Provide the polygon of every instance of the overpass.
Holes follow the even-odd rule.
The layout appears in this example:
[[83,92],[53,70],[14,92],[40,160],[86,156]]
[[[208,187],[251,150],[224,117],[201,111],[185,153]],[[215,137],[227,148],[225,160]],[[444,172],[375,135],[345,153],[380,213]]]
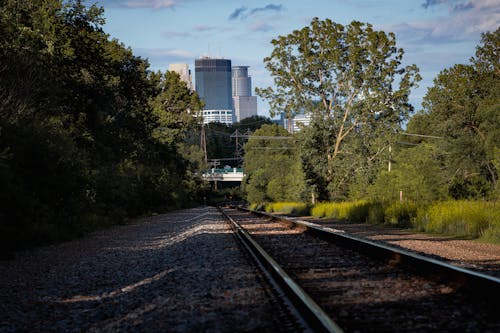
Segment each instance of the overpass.
[[203,172],[203,179],[216,182],[220,181],[225,182],[241,182],[245,175],[242,168],[229,168],[219,169],[213,168]]

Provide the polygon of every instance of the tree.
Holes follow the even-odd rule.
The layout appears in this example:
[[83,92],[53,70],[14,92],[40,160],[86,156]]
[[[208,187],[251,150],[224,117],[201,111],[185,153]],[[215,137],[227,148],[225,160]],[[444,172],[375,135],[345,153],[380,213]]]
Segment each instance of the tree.
[[383,170],[378,176],[375,182],[368,187],[368,197],[374,200],[390,202],[399,200],[401,190],[405,200],[422,201],[431,202],[429,201],[444,199],[447,197],[447,180],[443,171],[443,162],[445,157],[437,145],[430,143],[424,143],[410,148],[399,149],[395,153],[392,171]]
[[266,124],[272,124],[272,122],[269,118],[262,116],[255,115],[241,120],[240,122],[233,124],[232,128],[233,127],[240,130],[241,131],[245,131],[249,130],[249,131],[253,132],[261,127]]
[[472,58],[469,65],[459,64],[440,72],[434,81],[434,85],[429,88],[423,103],[424,109],[412,126],[417,128],[420,133],[444,137],[441,148],[447,154],[446,165],[450,185],[449,189],[450,195],[456,198],[465,198],[469,197],[482,198],[493,194],[498,188],[498,170],[497,166],[498,152],[500,148],[500,115],[498,111],[500,107],[500,76],[498,55],[500,47],[500,28],[494,32],[483,34],[482,38],[483,46],[478,46],[476,53],[476,58]]
[[24,247],[26,242],[37,243],[74,235],[97,225],[121,221],[127,217],[179,207],[197,198],[199,181],[193,174],[193,167],[186,157],[196,154],[183,145],[186,141],[186,133],[196,121],[186,110],[199,108],[199,99],[180,84],[176,75],[152,73],[148,70],[149,63],[103,32],[103,9],[94,5],[87,7],[79,0],[4,0],[0,9],[0,247]]
[[412,108],[408,101],[410,90],[420,78],[416,65],[402,67],[403,50],[396,48],[395,34],[373,30],[371,25],[353,21],[346,27],[328,20],[321,21],[315,17],[309,26],[273,40],[274,49],[271,55],[265,58],[266,67],[274,78],[275,88],[257,89],[259,95],[269,100],[272,115],[283,111],[288,119],[301,109],[310,112],[312,126],[302,135],[304,161],[307,177],[324,199],[346,196],[348,189],[345,181],[364,168],[371,168],[374,161],[382,159],[392,139],[390,135],[400,130],[400,124],[409,117]]
[[150,78],[155,85],[156,93],[150,100],[153,113],[156,117],[158,122],[158,127],[153,129],[153,137],[164,143],[172,143],[184,139],[189,129],[197,128],[201,121],[201,117],[196,117],[202,108],[202,103],[197,93],[190,90],[187,86],[185,82],[181,81],[180,76],[175,72],[167,71],[164,75],[161,72],[151,73]]
[[248,201],[252,203],[260,203],[276,201],[305,201],[306,187],[305,180],[297,150],[294,144],[290,133],[283,128],[276,125],[265,124],[253,134],[256,138],[250,138],[244,147],[245,151],[245,155],[244,168],[246,176],[243,182],[243,189],[246,194]]

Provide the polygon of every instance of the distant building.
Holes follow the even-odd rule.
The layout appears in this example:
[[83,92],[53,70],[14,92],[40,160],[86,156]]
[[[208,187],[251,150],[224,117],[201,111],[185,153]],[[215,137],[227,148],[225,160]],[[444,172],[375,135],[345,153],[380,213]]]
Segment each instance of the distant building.
[[206,124],[216,122],[223,123],[229,125],[233,124],[234,120],[233,110],[209,110],[203,109],[202,112],[203,120],[204,124]]
[[170,64],[168,70],[171,71],[175,72],[179,74],[181,80],[185,82],[189,90],[194,90],[194,88],[192,82],[192,78],[191,71],[189,68],[188,64]]
[[235,120],[238,122],[246,118],[257,115],[257,97],[252,95],[251,79],[248,75],[248,66],[234,66],[232,69],[232,84],[233,100]]
[[301,113],[297,114],[291,119],[289,119],[285,118],[284,114],[282,111],[280,122],[286,130],[287,129],[291,134],[295,133],[300,132],[301,128],[301,126],[307,126],[310,124],[311,120],[311,114],[306,112]]
[[[232,124],[234,121],[231,78],[231,60],[225,59],[219,59],[207,57],[203,57],[195,60],[195,88],[200,98],[205,104],[203,113],[204,119],[204,123],[215,122],[220,122]],[[226,121],[230,113],[231,121]]]

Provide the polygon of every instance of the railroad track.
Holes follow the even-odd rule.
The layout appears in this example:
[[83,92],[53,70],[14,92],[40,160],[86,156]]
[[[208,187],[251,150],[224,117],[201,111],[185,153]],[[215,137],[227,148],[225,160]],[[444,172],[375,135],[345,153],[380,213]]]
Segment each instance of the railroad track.
[[252,212],[231,208],[220,209],[231,222],[233,228],[252,255],[274,280],[281,290],[295,306],[297,311],[314,331],[341,332],[426,332],[430,331],[449,332],[500,332],[500,279],[471,271],[404,251],[347,235],[335,230],[300,221],[293,221],[263,213]]

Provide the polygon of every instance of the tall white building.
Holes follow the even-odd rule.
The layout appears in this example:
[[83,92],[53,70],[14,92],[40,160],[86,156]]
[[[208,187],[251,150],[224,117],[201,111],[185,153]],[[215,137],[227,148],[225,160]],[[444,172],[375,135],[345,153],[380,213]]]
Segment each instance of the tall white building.
[[253,116],[257,115],[257,97],[252,95],[251,79],[248,75],[248,66],[232,66],[232,85],[233,99],[234,113],[235,121],[239,122],[244,119]]
[[192,79],[191,71],[190,70],[188,64],[170,64],[168,70],[171,71],[175,72],[179,74],[181,80],[185,82],[189,90],[194,90]]

